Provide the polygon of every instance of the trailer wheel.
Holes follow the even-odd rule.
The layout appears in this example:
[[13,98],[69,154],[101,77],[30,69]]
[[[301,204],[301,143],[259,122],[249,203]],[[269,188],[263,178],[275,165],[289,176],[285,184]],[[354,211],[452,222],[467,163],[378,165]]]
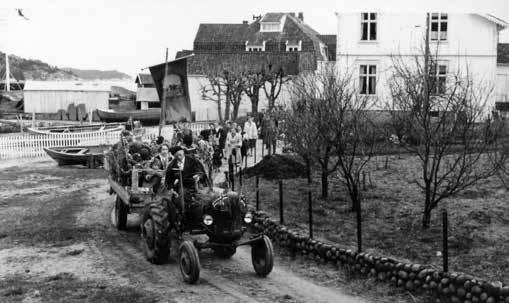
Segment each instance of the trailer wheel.
[[179,260],[180,270],[184,280],[186,283],[193,284],[197,282],[199,278],[200,270],[200,262],[198,252],[196,248],[191,241],[183,241],[180,246],[179,251]]
[[115,206],[115,226],[116,226],[118,230],[125,230],[127,226],[128,206],[123,202],[121,198],[117,196],[116,195]]
[[167,210],[162,204],[154,203],[155,204],[150,204],[143,214],[142,221],[140,226],[143,249],[145,255],[148,261],[155,264],[164,264],[168,259],[170,248],[170,244],[168,214]]
[[272,271],[273,265],[273,247],[270,238],[264,235],[262,239],[259,242],[252,244],[251,257],[252,255],[252,263],[255,271],[258,276],[265,277]]
[[231,258],[236,252],[236,247],[214,247],[213,250],[216,256],[226,259]]

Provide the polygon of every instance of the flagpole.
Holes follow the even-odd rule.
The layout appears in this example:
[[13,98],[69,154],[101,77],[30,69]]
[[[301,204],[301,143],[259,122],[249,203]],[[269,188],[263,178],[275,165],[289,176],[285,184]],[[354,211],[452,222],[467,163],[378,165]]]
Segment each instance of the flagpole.
[[164,71],[164,75],[162,81],[163,94],[160,106],[161,106],[160,122],[159,129],[159,136],[161,136],[162,128],[165,123],[166,117],[166,105],[167,99],[166,101],[167,93],[167,89],[165,86],[165,80],[167,75],[168,67],[168,48],[166,48],[165,67]]

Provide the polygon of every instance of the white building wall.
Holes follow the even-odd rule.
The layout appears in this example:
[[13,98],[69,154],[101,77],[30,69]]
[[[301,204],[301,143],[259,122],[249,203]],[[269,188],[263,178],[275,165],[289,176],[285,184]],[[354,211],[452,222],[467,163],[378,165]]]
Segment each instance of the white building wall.
[[85,104],[87,111],[98,109],[108,109],[108,104],[109,92],[104,91],[24,91],[24,111],[27,113],[56,113],[61,109],[66,110],[71,103],[74,103],[74,105]]
[[[377,92],[378,104],[381,106],[390,101],[390,91],[387,83],[388,79],[392,74],[393,60],[399,58],[414,65],[416,56],[422,56],[424,47],[426,24],[426,13],[393,13],[377,12],[377,41],[361,41],[361,12],[357,13],[337,14],[338,25],[337,62],[339,69],[352,74],[354,79],[359,80],[359,65],[369,63],[377,65]],[[447,42],[430,42],[430,49],[433,54],[438,54],[439,60],[445,62],[448,67],[448,73],[453,74],[460,70],[462,75],[470,74],[479,87],[494,89],[496,76],[496,59],[498,35],[496,25],[484,18],[475,14],[448,14]],[[490,102],[494,102],[495,94],[493,93]]]
[[[208,81],[206,77],[201,75],[188,75],[188,84],[191,106],[191,110],[196,113],[196,120],[199,121],[218,120],[217,105],[215,102],[202,99],[201,87],[207,85]],[[244,93],[239,110],[239,116],[244,116],[249,112],[251,112],[251,101]],[[260,97],[258,111],[261,111],[267,108],[267,99],[262,87],[260,90]],[[288,92],[283,88],[277,102],[285,102],[288,100],[289,96]],[[224,115],[224,102],[222,109]]]
[[496,95],[496,101],[503,102],[509,102],[509,65],[499,65],[497,66]]

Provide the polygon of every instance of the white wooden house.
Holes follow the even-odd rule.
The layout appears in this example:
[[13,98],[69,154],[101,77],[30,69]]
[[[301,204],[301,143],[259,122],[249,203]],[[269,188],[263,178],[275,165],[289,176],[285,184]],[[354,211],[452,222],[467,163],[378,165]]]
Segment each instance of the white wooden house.
[[[509,27],[506,22],[491,15],[484,14],[429,12],[429,23],[427,27],[427,13],[398,13],[379,11],[365,11],[367,12],[337,13],[337,51],[336,55],[337,67],[341,70],[347,70],[351,72],[358,83],[361,93],[371,96],[381,101],[390,101],[390,93],[387,81],[392,74],[392,68],[394,64],[394,58],[401,58],[405,60],[412,60],[418,56],[423,56],[426,29],[429,29],[430,47],[431,54],[439,56],[435,75],[437,79],[459,71],[465,75],[467,69],[472,78],[487,86],[495,88],[497,71],[497,46],[500,31]],[[490,102],[494,103],[496,96],[493,92]]]

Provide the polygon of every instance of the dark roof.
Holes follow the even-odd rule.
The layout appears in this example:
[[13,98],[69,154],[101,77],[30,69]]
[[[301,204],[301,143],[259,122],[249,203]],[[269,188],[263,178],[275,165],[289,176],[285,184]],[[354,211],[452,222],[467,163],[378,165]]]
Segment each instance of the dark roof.
[[142,73],[138,74],[136,78],[135,83],[140,84],[146,85],[149,84],[154,84],[154,82],[151,74],[140,74]]
[[177,51],[175,58],[176,59],[184,57],[192,54],[193,52],[193,50],[180,50],[182,51]]
[[318,38],[323,42],[326,44],[337,44],[336,35],[318,35]]
[[509,43],[498,43],[497,52],[497,63],[504,64],[509,64]]
[[199,28],[194,41],[195,43],[198,42],[238,42],[244,40],[249,29],[249,24],[200,24]]
[[254,53],[238,52],[225,53],[195,52],[194,55],[187,60],[187,70],[188,74],[198,74],[203,75],[216,73],[226,69],[231,70],[243,71],[247,70],[252,71],[264,68],[268,68],[269,64],[273,68],[282,68],[286,74],[294,75],[303,70],[313,70],[316,68],[314,60],[310,60],[314,53],[302,53],[292,52],[276,53],[258,52]]
[[286,14],[284,13],[267,13],[262,17],[261,22],[280,22],[283,17]]

